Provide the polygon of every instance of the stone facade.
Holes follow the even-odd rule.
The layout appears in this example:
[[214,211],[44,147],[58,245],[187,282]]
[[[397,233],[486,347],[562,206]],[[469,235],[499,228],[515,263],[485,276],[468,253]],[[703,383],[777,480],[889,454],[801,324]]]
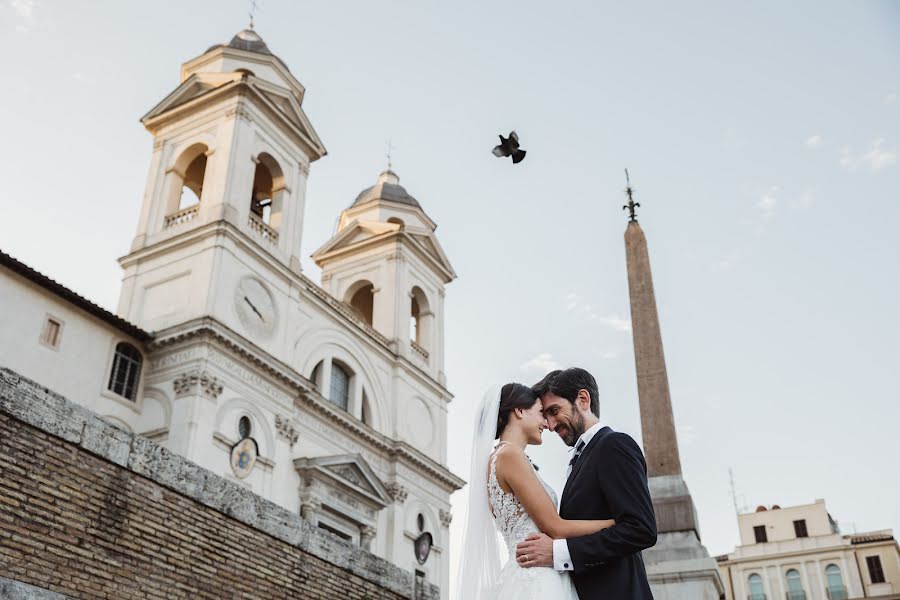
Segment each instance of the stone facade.
[[[324,270],[321,285],[303,274],[300,264],[307,182],[312,164],[326,152],[302,106],[307,90],[254,31],[248,30],[184,63],[176,87],[141,119],[152,138],[152,153],[134,240],[120,263],[124,272],[117,314],[113,315],[0,252],[0,290],[6,310],[0,313],[0,364],[35,380],[131,433],[139,434],[219,476],[345,538],[447,590],[449,582],[449,497],[465,483],[447,469],[447,408],[452,398],[444,372],[444,289],[456,276],[435,235],[436,225],[400,185],[396,174],[387,172],[341,214],[340,228],[314,257]],[[373,496],[360,497],[351,481],[305,467],[333,462],[347,460],[369,475]],[[434,546],[425,565],[415,560],[414,541],[423,530],[432,535]],[[133,381],[117,382],[121,361],[134,361]],[[55,345],[43,340],[51,324]],[[360,302],[360,289],[370,295]]]
[[0,577],[0,590],[30,598],[156,598],[281,598],[375,600],[438,599],[438,588],[384,560],[316,528],[294,514],[144,438],[113,426],[89,411],[8,370],[0,368]]

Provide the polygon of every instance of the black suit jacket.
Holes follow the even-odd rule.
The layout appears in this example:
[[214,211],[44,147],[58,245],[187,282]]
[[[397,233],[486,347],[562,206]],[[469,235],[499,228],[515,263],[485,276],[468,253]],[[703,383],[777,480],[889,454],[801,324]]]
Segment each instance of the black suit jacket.
[[629,435],[603,427],[590,441],[575,464],[566,484],[560,505],[560,515],[566,519],[616,519],[613,527],[585,536],[567,539],[567,543],[573,564],[573,580],[581,600],[653,600],[640,551],[656,544],[657,533],[655,515],[647,483],[646,465],[641,449]]

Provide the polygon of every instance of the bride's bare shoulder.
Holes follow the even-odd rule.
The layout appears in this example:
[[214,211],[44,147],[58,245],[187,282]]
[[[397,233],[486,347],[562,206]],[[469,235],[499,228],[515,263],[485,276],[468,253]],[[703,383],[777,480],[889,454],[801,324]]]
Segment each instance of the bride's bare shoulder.
[[502,444],[496,450],[496,463],[498,472],[504,472],[513,469],[517,469],[529,465],[528,460],[523,449],[511,444]]

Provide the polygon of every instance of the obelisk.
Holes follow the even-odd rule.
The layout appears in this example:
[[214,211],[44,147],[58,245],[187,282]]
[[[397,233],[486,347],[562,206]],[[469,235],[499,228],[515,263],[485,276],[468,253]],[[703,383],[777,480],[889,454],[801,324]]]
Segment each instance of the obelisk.
[[644,438],[644,449],[649,477],[676,475],[681,475],[681,467],[659,322],[646,239],[634,214],[628,224],[625,234],[626,253],[634,350],[640,408],[642,431],[653,434]]
[[641,205],[633,201],[633,192],[629,179],[626,191],[628,202],[623,208],[629,211],[629,220],[624,237],[625,243],[634,350],[643,443],[648,472],[648,484],[656,515],[658,535],[657,544],[643,553],[651,586],[656,600],[717,600],[724,591],[716,564],[701,543],[696,511],[689,491],[683,478],[652,276],[647,242],[636,216],[636,208]]

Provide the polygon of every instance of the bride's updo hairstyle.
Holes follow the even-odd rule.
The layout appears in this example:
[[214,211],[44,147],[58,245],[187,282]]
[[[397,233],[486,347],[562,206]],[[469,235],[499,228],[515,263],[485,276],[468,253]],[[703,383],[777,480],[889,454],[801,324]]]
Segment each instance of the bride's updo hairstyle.
[[539,397],[530,387],[517,383],[508,383],[501,388],[499,409],[495,439],[500,437],[508,423],[511,412],[516,408],[527,409],[532,407]]

